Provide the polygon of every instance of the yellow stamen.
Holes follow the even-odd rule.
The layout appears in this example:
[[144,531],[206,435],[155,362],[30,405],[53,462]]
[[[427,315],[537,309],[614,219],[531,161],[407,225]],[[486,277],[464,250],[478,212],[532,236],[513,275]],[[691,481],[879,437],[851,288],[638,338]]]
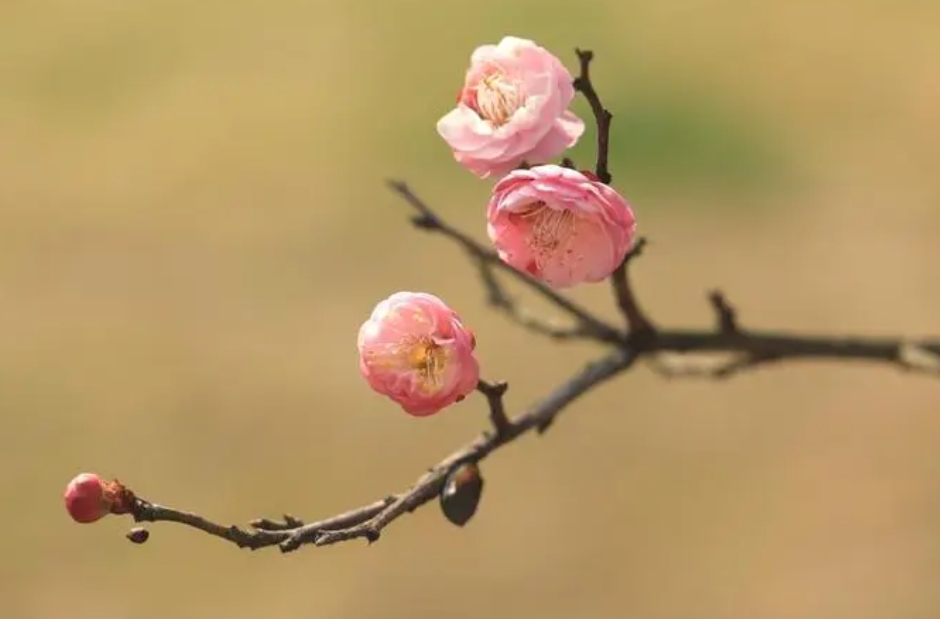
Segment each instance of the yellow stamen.
[[438,388],[442,385],[444,370],[447,359],[447,350],[433,341],[430,337],[424,336],[412,344],[408,353],[408,364],[410,368],[418,372],[423,387],[430,390]]
[[526,209],[519,213],[522,218],[527,219],[531,230],[526,241],[540,266],[557,252],[558,248],[570,240],[576,224],[577,217],[570,209],[553,209],[541,201],[530,204]]
[[506,79],[502,73],[496,72],[490,74],[483,78],[477,88],[476,101],[478,112],[482,118],[488,120],[496,126],[500,126],[506,123],[521,105],[522,99],[518,84]]
[[423,390],[432,391],[438,389],[443,385],[445,369],[448,361],[448,350],[435,342],[429,335],[407,337],[400,341],[374,349],[368,354],[369,362],[373,367],[396,372],[415,372]]

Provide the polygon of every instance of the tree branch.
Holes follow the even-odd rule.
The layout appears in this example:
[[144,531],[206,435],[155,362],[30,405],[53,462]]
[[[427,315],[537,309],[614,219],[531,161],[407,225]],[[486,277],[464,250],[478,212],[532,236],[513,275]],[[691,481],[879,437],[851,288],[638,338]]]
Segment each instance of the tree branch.
[[655,336],[655,327],[642,310],[633,292],[629,276],[629,264],[641,254],[647,242],[645,238],[641,237],[636,240],[633,248],[629,251],[621,263],[610,276],[611,283],[617,305],[626,321],[629,334],[633,342],[643,346],[647,340]]
[[290,516],[285,516],[283,522],[261,519],[250,522],[251,529],[222,525],[195,514],[156,504],[134,496],[129,512],[137,522],[173,522],[196,529],[232,543],[241,548],[257,549],[276,545],[284,552],[293,551],[305,545],[325,546],[362,537],[371,543],[378,540],[385,527],[404,515],[433,500],[439,495],[448,475],[455,467],[467,462],[478,463],[499,448],[534,430],[544,431],[559,413],[584,393],[630,367],[637,357],[633,353],[618,348],[563,383],[541,401],[514,419],[507,419],[501,403],[506,383],[481,383],[480,389],[487,398],[492,418],[504,418],[501,431],[484,433],[447,456],[416,480],[408,490],[324,520],[306,524]]
[[[415,209],[414,225],[450,239],[468,254],[478,270],[491,305],[528,330],[557,339],[593,339],[608,348],[606,354],[554,389],[551,393],[514,418],[507,414],[504,399],[508,383],[480,381],[476,390],[485,398],[492,428],[452,452],[414,481],[408,489],[334,516],[308,524],[287,514],[280,520],[256,519],[246,528],[218,524],[197,514],[160,505],[138,497],[119,482],[120,500],[110,509],[112,514],[129,514],[138,522],[171,522],[190,527],[244,548],[256,549],[276,546],[286,553],[307,545],[324,546],[360,538],[374,543],[392,522],[439,497],[446,518],[461,526],[474,514],[483,485],[479,463],[500,448],[533,431],[539,434],[547,430],[564,410],[581,395],[632,367],[638,359],[647,359],[654,370],[667,377],[688,376],[726,378],[744,371],[787,360],[810,359],[881,362],[902,369],[940,376],[940,340],[909,341],[898,338],[834,337],[745,329],[739,324],[737,312],[719,290],[707,296],[715,317],[714,329],[657,328],[641,309],[628,276],[628,268],[640,255],[646,243],[641,237],[610,278],[618,308],[626,321],[626,328],[616,327],[529,275],[507,265],[491,250],[443,220],[402,181],[389,181],[389,187]],[[598,133],[595,173],[602,182],[611,183],[608,159],[611,114],[603,106],[590,78],[591,51],[577,50],[581,71],[573,86],[587,98],[597,123]],[[503,288],[495,276],[498,270],[539,294],[575,321],[570,329],[551,325],[524,312]],[[715,363],[677,363],[675,357],[699,353],[727,353],[731,359]],[[135,543],[145,543],[148,531],[136,528],[127,535]]]
[[[280,521],[261,519],[252,521],[249,529],[218,524],[198,515],[136,498],[130,512],[137,522],[176,522],[250,549],[278,546],[285,553],[307,545],[324,546],[360,538],[375,542],[384,529],[394,521],[438,497],[451,470],[467,462],[478,463],[493,452],[532,430],[543,434],[570,403],[589,390],[630,368],[638,358],[648,357],[653,369],[666,377],[691,376],[721,378],[783,360],[814,359],[874,361],[940,376],[940,341],[910,342],[896,338],[829,337],[770,331],[743,330],[737,325],[735,313],[721,293],[708,296],[719,318],[716,330],[666,329],[643,331],[646,337],[633,341],[619,337],[609,339],[597,325],[605,324],[553,291],[552,298],[564,299],[558,305],[580,319],[586,334],[612,346],[614,350],[571,378],[514,420],[508,417],[502,400],[508,384],[481,381],[477,389],[486,399],[494,432],[486,432],[447,456],[414,482],[409,489],[326,519],[306,524],[288,515]],[[497,267],[487,248],[446,225],[421,201],[422,216],[434,222],[430,229],[442,231],[478,260]],[[714,364],[679,365],[662,360],[661,353],[722,353],[734,353],[731,361]],[[405,197],[414,195],[398,182],[392,187]],[[623,264],[637,257],[644,246],[641,241]],[[521,276],[519,280],[539,290],[541,284]]]
[[[445,222],[420,198],[410,188],[404,181],[391,180],[387,182],[388,186],[416,210],[417,214],[412,219],[412,224],[421,229],[439,233],[455,242],[480,263],[492,269],[499,269],[531,289],[574,318],[578,323],[577,333],[608,343],[622,343],[625,339],[624,333],[530,275],[514,268],[501,260],[496,252],[485,247],[468,235]],[[524,325],[535,330],[550,333],[555,330],[534,321],[521,319],[523,312],[503,293],[490,272],[480,269],[493,303],[494,293],[498,301],[498,307],[519,323]]]

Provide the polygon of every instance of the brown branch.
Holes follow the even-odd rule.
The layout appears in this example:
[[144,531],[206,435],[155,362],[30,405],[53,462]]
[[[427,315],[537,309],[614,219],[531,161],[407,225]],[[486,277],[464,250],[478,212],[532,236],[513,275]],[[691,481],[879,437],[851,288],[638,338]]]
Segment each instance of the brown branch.
[[[597,317],[587,310],[530,275],[514,268],[501,260],[496,252],[482,245],[471,237],[447,223],[440,217],[402,181],[391,180],[387,182],[388,186],[416,210],[417,214],[412,219],[412,224],[421,229],[439,233],[455,242],[476,260],[494,269],[499,269],[536,292],[557,307],[572,316],[578,323],[577,333],[579,337],[587,337],[608,343],[624,343],[625,333]],[[498,307],[521,324],[531,329],[534,324],[545,325],[532,320],[524,321],[519,317],[523,314],[508,297],[500,293]],[[494,290],[501,291],[498,287],[492,287],[495,280],[485,278],[486,271],[481,271],[490,294],[490,299],[492,304]],[[537,326],[535,330],[547,333],[553,332],[549,327]]]
[[[727,329],[727,302],[717,303],[711,295],[711,305],[724,307],[717,330],[662,329],[649,331],[644,339],[635,341],[621,340],[616,342],[613,351],[558,387],[542,401],[514,419],[507,417],[503,400],[507,384],[481,381],[477,388],[486,398],[495,432],[486,432],[449,455],[416,480],[409,489],[335,516],[307,524],[288,515],[281,521],[261,519],[250,522],[251,529],[221,525],[195,514],[159,505],[137,498],[130,512],[137,522],[174,522],[194,528],[244,548],[254,549],[276,546],[286,553],[307,545],[323,546],[361,538],[373,543],[392,522],[439,497],[450,471],[467,462],[477,463],[499,448],[534,430],[540,434],[548,429],[557,417],[574,400],[591,389],[630,368],[638,358],[648,357],[654,369],[667,377],[688,376],[723,378],[773,362],[802,359],[855,360],[875,361],[940,376],[940,341],[910,342],[894,338],[826,337],[740,329],[732,318],[735,329]],[[670,353],[734,353],[732,360],[716,364],[678,365],[665,362],[659,354]],[[467,236],[446,233],[477,258],[488,251]],[[644,244],[639,243],[630,258],[636,258]],[[429,218],[439,221],[426,206]]]
[[[440,233],[462,247],[477,265],[491,304],[523,327],[557,339],[590,338],[612,348],[606,355],[579,372],[520,415],[510,418],[504,404],[507,383],[479,381],[477,389],[486,399],[492,431],[488,431],[444,457],[404,491],[323,520],[307,523],[286,514],[281,520],[257,519],[246,528],[218,524],[197,514],[159,505],[138,497],[124,486],[123,498],[111,509],[114,514],[128,513],[138,522],[175,522],[252,550],[276,545],[286,553],[307,545],[323,546],[361,538],[373,543],[392,522],[439,497],[447,519],[461,526],[474,514],[483,484],[478,464],[496,450],[531,432],[543,433],[574,400],[593,388],[632,367],[638,359],[647,358],[654,370],[668,377],[687,376],[726,378],[744,371],[787,360],[812,359],[879,362],[940,377],[940,341],[908,341],[897,338],[833,337],[744,329],[738,322],[737,313],[720,291],[713,291],[708,298],[717,320],[714,330],[667,329],[655,327],[641,309],[628,277],[628,267],[641,254],[646,240],[640,239],[610,279],[616,302],[627,323],[627,329],[619,329],[528,275],[505,264],[496,253],[445,222],[403,182],[393,181],[388,185],[418,212],[412,221],[419,228]],[[503,289],[495,277],[498,269],[535,291],[576,321],[571,329],[556,328],[525,314]],[[601,181],[609,184],[608,147],[611,114],[604,108],[590,79],[591,52],[577,50],[582,70],[574,85],[589,101],[598,126],[596,173]],[[669,353],[688,354],[728,353],[731,359],[714,363],[678,364],[663,357]],[[147,541],[147,531],[136,527],[127,536],[134,544]]]
[[487,398],[490,411],[490,420],[497,434],[504,434],[511,428],[512,424],[506,413],[503,398],[508,388],[508,383],[504,382],[490,383],[484,380],[480,380],[476,389]]
[[717,329],[722,332],[727,334],[736,333],[738,329],[736,310],[730,304],[727,300],[723,292],[719,290],[714,290],[709,293],[708,298],[716,316],[716,321]]
[[[282,521],[263,519],[252,521],[250,529],[218,524],[199,515],[156,504],[136,497],[129,511],[137,522],[173,522],[194,528],[244,548],[254,549],[276,546],[286,553],[307,545],[323,546],[361,538],[373,543],[392,522],[439,497],[450,472],[466,463],[478,463],[494,451],[531,431],[544,432],[570,403],[590,389],[627,370],[640,358],[648,357],[655,370],[668,377],[687,376],[723,378],[773,362],[802,359],[855,360],[875,361],[940,376],[940,341],[911,342],[895,338],[828,337],[740,329],[726,299],[712,294],[709,300],[721,317],[715,330],[660,329],[645,331],[645,338],[621,338],[611,343],[590,326],[605,323],[593,317],[584,321],[586,331],[598,340],[614,344],[614,350],[561,385],[540,402],[514,419],[507,417],[503,400],[506,384],[481,381],[477,389],[486,397],[491,422],[496,431],[484,433],[446,457],[415,481],[409,489],[332,517],[309,524],[287,515]],[[426,205],[420,202],[424,217],[436,222],[432,228],[443,231],[477,259],[484,259],[488,251],[469,237],[444,225]],[[660,353],[732,353],[731,362],[679,366],[663,361]],[[640,254],[643,244],[639,243],[625,264]],[[559,295],[562,309],[575,306]],[[402,191],[403,184],[395,184],[395,190],[406,196],[414,196]],[[582,310],[572,313],[580,319]]]
[[647,242],[645,238],[639,237],[621,263],[610,276],[611,283],[617,305],[626,321],[631,341],[643,347],[646,340],[655,336],[655,327],[642,310],[633,292],[629,277],[629,264],[636,258],[640,256]]
[[137,497],[129,511],[137,522],[173,522],[196,529],[232,543],[241,548],[257,549],[276,545],[285,553],[309,544],[324,546],[359,538],[372,542],[378,540],[385,527],[404,515],[424,505],[438,497],[448,475],[455,467],[467,462],[478,463],[499,448],[534,430],[541,432],[571,403],[586,392],[630,367],[637,357],[633,353],[618,348],[563,383],[541,401],[514,419],[507,418],[502,401],[506,383],[481,383],[480,389],[487,398],[491,418],[505,420],[493,422],[502,428],[496,432],[486,432],[447,456],[416,480],[410,488],[400,493],[324,520],[307,524],[287,515],[282,522],[262,518],[251,522],[251,529],[222,525],[195,514],[156,504]]
[[596,121],[597,129],[597,148],[595,173],[601,182],[609,185],[612,181],[612,176],[608,168],[610,126],[613,116],[611,112],[604,107],[600,98],[594,87],[590,77],[590,65],[593,59],[593,51],[576,49],[575,52],[578,58],[580,67],[579,75],[573,82],[574,89],[582,94],[589,104]]
[[[599,181],[609,185],[612,181],[612,175],[609,169],[609,147],[610,129],[613,115],[603,104],[591,80],[590,69],[594,56],[593,51],[577,49],[575,51],[579,61],[579,75],[573,82],[574,89],[582,94],[590,106],[596,125],[597,139],[595,173]],[[611,275],[610,279],[617,304],[626,321],[631,341],[640,344],[651,337],[655,331],[655,327],[640,307],[632,290],[629,278],[629,263],[642,252],[646,239],[639,238],[620,264]],[[564,161],[571,163],[570,158]]]
[[564,326],[535,316],[511,297],[505,290],[495,274],[493,263],[471,254],[472,259],[476,262],[480,279],[487,294],[487,301],[490,306],[503,312],[511,321],[525,329],[554,340],[589,339],[595,336],[590,326],[578,321],[572,326]]

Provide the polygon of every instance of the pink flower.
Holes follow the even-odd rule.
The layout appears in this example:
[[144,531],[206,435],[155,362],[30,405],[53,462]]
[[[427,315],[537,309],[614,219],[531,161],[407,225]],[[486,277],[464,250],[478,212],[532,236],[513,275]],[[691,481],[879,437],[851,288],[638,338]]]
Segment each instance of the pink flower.
[[584,122],[567,109],[574,97],[573,78],[557,57],[531,41],[514,37],[504,37],[498,45],[482,45],[474,51],[456,107],[437,122],[437,131],[451,148],[456,160],[481,178],[504,174],[526,161],[531,164],[547,161],[573,146],[584,132]]
[[503,261],[519,270],[525,271],[550,285],[561,288],[585,282],[597,282],[607,278],[623,260],[633,244],[636,226],[634,213],[623,197],[611,187],[598,181],[593,174],[570,169],[556,165],[542,165],[526,170],[515,170],[495,184],[487,210],[488,234]]
[[67,511],[76,522],[83,523],[92,523],[111,513],[112,501],[112,494],[109,490],[108,484],[97,475],[92,473],[81,473],[68,483],[64,495],[64,499]]
[[361,372],[373,389],[397,402],[406,412],[414,416],[429,416],[462,399],[476,388],[479,380],[479,366],[474,356],[475,338],[456,313],[437,297],[427,293],[397,292],[377,305],[369,318],[360,328],[358,338]]

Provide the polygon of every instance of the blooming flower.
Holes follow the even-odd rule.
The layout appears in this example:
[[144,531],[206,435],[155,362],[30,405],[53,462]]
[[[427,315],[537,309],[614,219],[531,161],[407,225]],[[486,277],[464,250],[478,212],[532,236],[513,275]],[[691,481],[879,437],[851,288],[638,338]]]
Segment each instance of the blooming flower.
[[573,286],[579,283],[601,281],[610,275],[622,261],[633,244],[636,226],[634,213],[626,201],[616,190],[601,182],[592,174],[550,164],[511,172],[494,186],[487,213],[489,235],[502,260],[519,270],[525,271],[550,285],[560,288]]
[[479,380],[479,365],[473,354],[475,343],[474,335],[463,323],[457,314],[435,295],[418,292],[397,292],[379,303],[359,330],[358,341],[361,373],[373,389],[397,402],[406,412],[414,416],[429,416],[462,399],[476,388]]
[[496,45],[484,45],[477,48],[472,54],[464,85],[459,94],[456,107],[438,121],[436,129],[452,150],[456,160],[481,178],[504,174],[525,162],[532,164],[544,162],[555,157],[576,143],[585,130],[584,122],[568,109],[574,97],[573,78],[558,58],[532,41],[514,37],[505,37]]

